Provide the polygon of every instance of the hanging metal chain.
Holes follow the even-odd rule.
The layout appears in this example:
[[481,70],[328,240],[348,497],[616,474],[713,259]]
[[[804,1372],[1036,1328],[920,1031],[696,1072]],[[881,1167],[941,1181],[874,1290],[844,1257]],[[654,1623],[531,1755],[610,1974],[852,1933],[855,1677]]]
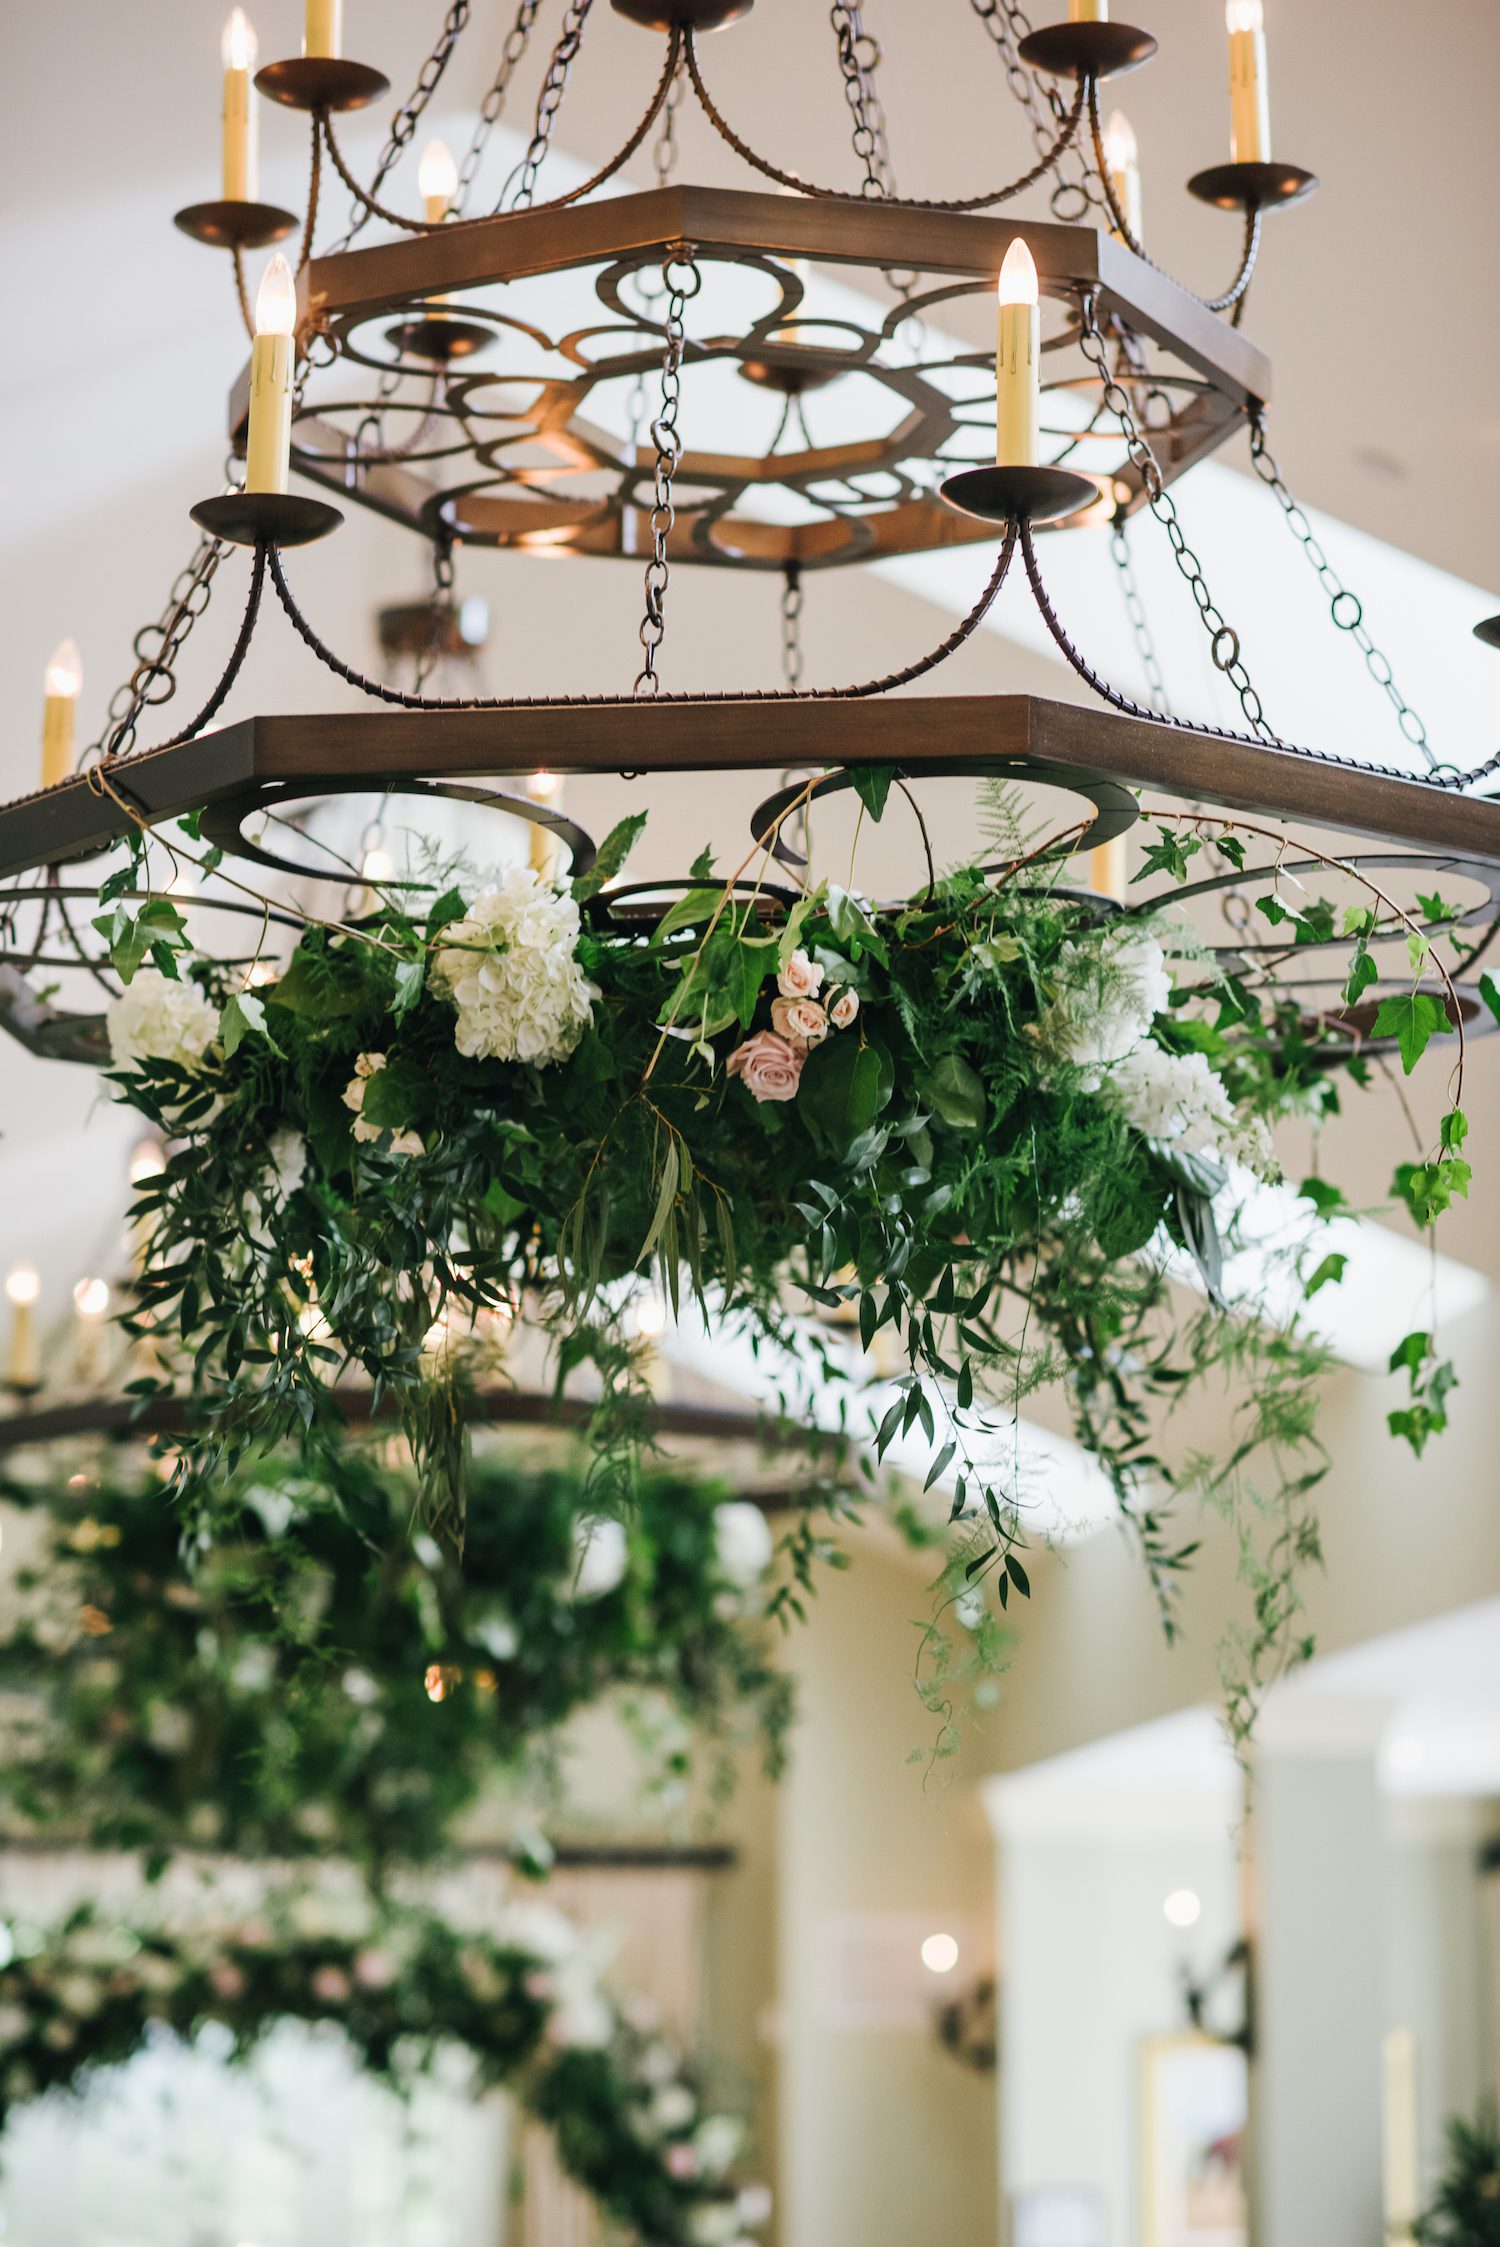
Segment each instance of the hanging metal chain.
[[1426,726],[1420,715],[1407,703],[1396,682],[1392,665],[1366,628],[1362,601],[1344,585],[1331,565],[1302,507],[1295,501],[1267,445],[1264,416],[1259,412],[1252,414],[1250,449],[1255,472],[1277,498],[1287,523],[1329,601],[1332,619],[1338,630],[1347,633],[1364,658],[1367,671],[1393,707],[1404,738],[1423,755],[1430,770],[1437,770],[1439,761],[1430,747]]
[[454,544],[451,534],[443,534],[434,539],[432,553],[433,584],[430,597],[427,639],[416,654],[412,692],[420,693],[433,672],[446,644],[452,613],[455,581]]
[[505,40],[496,74],[483,100],[471,140],[459,167],[458,185],[451,207],[453,216],[461,217],[491,134],[501,118],[515,71],[524,57],[542,0],[522,0],[517,16]]
[[657,185],[664,188],[670,184],[680,153],[676,132],[677,117],[688,86],[686,59],[684,54],[677,67],[664,105],[661,129],[653,150],[653,161]]
[[1158,653],[1136,575],[1126,522],[1122,517],[1112,528],[1111,558],[1116,568],[1137,653],[1146,682],[1148,701],[1151,707],[1165,716],[1173,714]]
[[1107,347],[1097,321],[1097,295],[1090,289],[1082,297],[1080,349],[1098,374],[1104,406],[1118,421],[1126,441],[1129,458],[1140,479],[1151,511],[1166,531],[1178,570],[1190,589],[1209,638],[1213,663],[1234,688],[1250,731],[1267,742],[1280,743],[1265,717],[1263,706],[1243,660],[1239,635],[1229,626],[1211,596],[1198,555],[1189,547],[1157,458],[1136,420],[1129,396],[1111,368]]
[[[515,210],[529,208],[534,199],[538,175],[549,149],[556,119],[566,92],[570,69],[579,51],[592,0],[569,0],[562,34],[553,53],[538,101],[532,139],[522,162],[510,176],[517,184],[509,206]],[[511,186],[508,180],[497,209],[504,207]]]
[[[1067,114],[1067,107],[1056,87],[1042,84],[1020,59],[1019,46],[1034,28],[1024,10],[1009,0],[969,0],[972,7],[999,54],[1011,94],[1026,113],[1035,145],[1041,157],[1048,157]],[[1059,178],[1050,198],[1055,217],[1070,222],[1081,219],[1091,204],[1102,206],[1105,199],[1102,182],[1095,179],[1079,149],[1071,146],[1056,166],[1060,176],[1065,165],[1075,171],[1074,179]]]
[[785,567],[781,606],[782,670],[785,687],[792,693],[800,692],[804,671],[801,624],[805,600],[800,563],[790,562]]
[[339,254],[348,249],[373,216],[370,204],[378,199],[385,182],[414,137],[421,118],[442,79],[458,41],[468,23],[471,12],[471,0],[451,0],[438,41],[423,64],[411,94],[395,115],[369,191],[370,203],[361,203],[343,237],[330,247],[329,255]]
[[672,483],[683,452],[678,423],[681,395],[681,372],[685,349],[685,308],[701,287],[701,275],[690,253],[685,253],[666,262],[662,273],[669,293],[665,323],[666,347],[662,369],[661,410],[650,426],[656,455],[653,510],[651,517],[652,553],[645,570],[645,610],[639,633],[645,659],[633,685],[636,696],[655,696],[661,688],[656,660],[665,635],[665,601],[670,578],[669,543],[676,520]]
[[883,113],[873,76],[880,57],[879,45],[864,28],[860,0],[836,0],[829,13],[835,34],[846,99],[853,119],[853,148],[866,173],[861,191],[866,199],[885,199],[891,192],[890,168]]

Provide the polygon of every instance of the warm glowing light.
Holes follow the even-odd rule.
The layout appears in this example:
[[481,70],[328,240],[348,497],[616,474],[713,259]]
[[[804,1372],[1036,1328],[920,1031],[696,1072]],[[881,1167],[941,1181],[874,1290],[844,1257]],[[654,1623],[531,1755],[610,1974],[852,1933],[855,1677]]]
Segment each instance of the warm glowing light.
[[380,883],[392,880],[395,873],[395,865],[391,854],[381,846],[374,846],[364,853],[361,862],[361,877],[367,883]]
[[161,1144],[153,1139],[144,1139],[137,1143],[130,1156],[128,1175],[130,1185],[139,1186],[150,1178],[159,1175],[165,1166],[165,1155]]
[[257,336],[290,336],[295,332],[297,307],[295,284],[290,266],[285,256],[278,252],[271,260],[261,281],[255,304],[255,327]]
[[225,25],[222,42],[222,62],[225,70],[249,71],[254,67],[258,52],[258,42],[255,32],[242,7],[235,6]]
[[461,1673],[443,1665],[435,1663],[428,1666],[424,1675],[424,1688],[430,1701],[440,1703],[445,1700],[459,1679]]
[[110,1290],[107,1282],[99,1278],[86,1278],[77,1283],[73,1292],[75,1305],[80,1318],[91,1321],[100,1320],[107,1315],[110,1305]]
[[1039,278],[1034,258],[1024,242],[1018,239],[1012,243],[1003,262],[999,278],[999,301],[1002,306],[1013,305],[1037,306],[1040,298]]
[[1111,172],[1122,173],[1137,165],[1139,157],[1137,137],[1127,117],[1120,110],[1112,112],[1104,138],[1107,166]]
[[922,1942],[920,1954],[924,1967],[935,1975],[947,1975],[955,1969],[959,1961],[960,1949],[958,1942],[951,1934],[940,1932],[931,1935]]
[[14,1267],[8,1275],[5,1284],[6,1295],[11,1303],[19,1307],[33,1306],[38,1300],[40,1292],[40,1277],[31,1265],[23,1264]]
[[534,775],[531,781],[529,791],[534,800],[541,801],[551,800],[560,794],[562,786],[560,777],[546,770],[541,770]]
[[1165,1898],[1162,1909],[1164,1916],[1172,1926],[1182,1929],[1191,1928],[1199,1922],[1202,1914],[1202,1906],[1199,1896],[1191,1890],[1183,1889],[1174,1891]]
[[247,980],[249,988],[265,988],[278,980],[278,971],[271,962],[260,960],[251,965]]
[[54,651],[46,667],[44,687],[45,695],[49,698],[76,699],[81,690],[82,678],[81,660],[77,644],[68,637]]
[[636,1310],[637,1333],[644,1339],[652,1341],[659,1339],[665,1332],[667,1324],[667,1306],[662,1296],[654,1288],[643,1297]]
[[434,138],[425,148],[419,165],[418,178],[419,191],[428,204],[440,203],[446,211],[458,187],[458,170],[453,156],[443,141]]
[[1264,31],[1264,9],[1263,0],[1227,0],[1226,11],[1227,30],[1232,34],[1257,33]]

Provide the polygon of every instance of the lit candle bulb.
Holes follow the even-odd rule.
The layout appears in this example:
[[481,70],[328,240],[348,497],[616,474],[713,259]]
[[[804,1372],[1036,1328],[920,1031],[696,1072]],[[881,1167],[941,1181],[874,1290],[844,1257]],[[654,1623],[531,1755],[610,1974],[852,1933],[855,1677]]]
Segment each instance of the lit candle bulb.
[[41,1367],[35,1308],[40,1294],[39,1276],[33,1267],[20,1264],[9,1273],[5,1285],[12,1312],[5,1380],[10,1390],[23,1395],[32,1394],[41,1387]]
[[1114,196],[1124,216],[1130,235],[1139,242],[1142,232],[1142,188],[1138,160],[1138,143],[1133,129],[1124,114],[1117,110],[1111,116],[1104,138],[1106,163]]
[[999,342],[997,360],[997,464],[1003,467],[1039,465],[1041,328],[1038,273],[1032,256],[1024,242],[1017,238],[1008,251],[999,276]]
[[236,5],[225,26],[222,43],[223,80],[223,110],[222,175],[225,201],[255,201],[258,193],[258,136],[252,77],[257,54],[257,37],[242,8]]
[[[557,837],[549,829],[534,823],[530,833],[530,864],[540,878],[550,882],[557,878],[560,862],[560,847]],[[533,776],[528,787],[528,794],[533,802],[553,810],[561,810],[563,794],[563,780],[555,774],[542,769]]]
[[1270,161],[1272,150],[1263,0],[1227,0],[1226,18],[1229,37],[1232,128],[1232,160],[1237,163],[1264,163]]
[[110,1308],[110,1288],[103,1279],[83,1279],[74,1287],[75,1323],[75,1370],[79,1383],[87,1388],[95,1388],[103,1381],[106,1369],[105,1324]]
[[256,298],[254,340],[251,364],[246,489],[252,492],[284,493],[288,490],[293,379],[295,358],[296,291],[287,258],[277,252],[268,265]]
[[55,649],[46,668],[44,679],[43,750],[43,787],[49,787],[68,776],[73,770],[77,703],[82,681],[81,662],[77,647],[70,637]]
[[1110,897],[1120,902],[1125,901],[1129,878],[1125,838],[1121,835],[1110,842],[1097,846],[1090,854],[1089,886],[1097,894]]
[[307,0],[303,46],[304,55],[311,57],[339,57],[342,52],[342,32],[343,0]]
[[1109,20],[1109,0],[1070,0],[1070,20],[1077,22],[1101,22]]
[[419,190],[424,200],[426,218],[429,224],[438,225],[446,219],[458,187],[458,170],[452,154],[442,140],[436,139],[428,144],[421,159],[418,174]]

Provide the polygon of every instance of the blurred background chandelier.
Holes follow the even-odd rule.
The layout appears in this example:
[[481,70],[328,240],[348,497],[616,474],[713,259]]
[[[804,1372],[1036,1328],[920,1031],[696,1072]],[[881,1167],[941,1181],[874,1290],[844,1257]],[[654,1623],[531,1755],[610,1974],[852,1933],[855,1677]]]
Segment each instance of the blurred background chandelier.
[[[1262,0],[1228,0],[1229,160],[1197,173],[1188,191],[1239,221],[1237,265],[1225,289],[1204,296],[1166,274],[1147,254],[1134,134],[1101,89],[1151,60],[1157,43],[1098,0],[1072,0],[1069,20],[1035,27],[1009,0],[948,0],[925,10],[911,65],[959,67],[962,38],[981,37],[1033,150],[1019,175],[959,199],[898,191],[877,82],[882,59],[855,3],[829,8],[830,48],[847,98],[852,164],[788,163],[751,145],[732,119],[735,26],[755,0],[565,0],[521,162],[485,185],[494,134],[546,0],[521,0],[462,156],[422,136],[422,119],[465,36],[480,37],[468,0],[454,0],[366,185],[341,144],[344,118],[388,92],[380,70],[346,52],[343,0],[308,0],[302,54],[258,68],[255,31],[236,7],[223,34],[223,195],[179,212],[177,225],[230,258],[252,352],[231,397],[228,487],[192,510],[203,535],[90,749],[76,752],[77,649],[65,644],[48,667],[42,793],[0,810],[0,905],[13,963],[0,972],[0,1020],[46,1051],[78,1044],[39,1014],[25,976],[48,959],[46,929],[19,937],[21,908],[38,905],[67,957],[82,957],[58,869],[140,829],[191,813],[215,848],[302,875],[307,861],[265,840],[265,818],[296,826],[307,804],[369,791],[451,797],[521,814],[541,831],[536,863],[586,869],[594,846],[561,806],[566,772],[810,767],[837,789],[864,763],[914,776],[1005,771],[1079,791],[1094,807],[1082,847],[1106,853],[1138,817],[1135,789],[1380,839],[1440,866],[1500,862],[1500,810],[1460,793],[1497,767],[1440,768],[1355,599],[1329,567],[1266,444],[1270,367],[1241,326],[1267,220],[1315,188],[1311,173],[1274,155]],[[1342,632],[1361,650],[1405,737],[1401,765],[1358,764],[1278,737],[1180,523],[1171,485],[1241,428]],[[465,545],[644,563],[643,618],[616,696],[525,698],[482,692],[473,655],[485,632],[455,593],[455,553]],[[1149,700],[1135,701],[1090,663],[1048,595],[1034,532],[1108,523],[1130,596],[1129,519],[1145,510],[1163,530],[1244,723],[1230,732],[1172,715],[1134,603]],[[968,543],[981,549],[974,606],[937,649],[849,687],[803,689],[799,629],[805,572]],[[386,677],[367,677],[329,646],[291,589],[282,552],[327,537],[359,505],[418,533],[431,560],[431,598],[386,614]],[[671,572],[681,563],[782,574],[783,687],[682,696],[664,687]],[[1010,575],[1025,576],[1049,634],[1102,708],[1007,696],[925,698],[920,729],[893,690],[930,674],[978,628]],[[610,10],[642,26],[641,110],[593,177],[550,195],[556,125],[593,17]],[[249,718],[211,733],[272,594],[314,655],[392,714]],[[162,743],[141,738],[147,715],[175,693],[177,661],[234,546],[251,550],[249,597],[224,672],[204,708]],[[311,175],[301,215],[259,199],[257,117],[266,102],[307,116]],[[743,189],[676,181],[678,119],[691,101],[745,166]],[[607,191],[649,145],[659,184],[644,193]],[[1051,221],[1019,223],[1006,208],[1029,189],[1050,193]],[[343,235],[321,247],[330,187],[354,203]],[[252,298],[245,255],[297,237],[267,265]],[[1119,860],[1097,857],[1095,887],[1119,895]],[[542,776],[510,794],[477,785],[505,774]]]

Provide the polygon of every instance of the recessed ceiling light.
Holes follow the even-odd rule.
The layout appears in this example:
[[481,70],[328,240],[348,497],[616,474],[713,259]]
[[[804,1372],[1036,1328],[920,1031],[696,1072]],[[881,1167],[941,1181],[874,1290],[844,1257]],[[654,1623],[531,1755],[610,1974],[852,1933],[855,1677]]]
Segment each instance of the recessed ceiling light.
[[928,1936],[921,1945],[921,1960],[928,1971],[936,1975],[947,1975],[957,1966],[960,1954],[958,1942],[951,1934],[941,1932]]
[[1201,1918],[1202,1910],[1201,1900],[1195,1892],[1187,1889],[1179,1889],[1168,1895],[1163,1904],[1163,1915],[1174,1928],[1186,1929],[1195,1926]]

